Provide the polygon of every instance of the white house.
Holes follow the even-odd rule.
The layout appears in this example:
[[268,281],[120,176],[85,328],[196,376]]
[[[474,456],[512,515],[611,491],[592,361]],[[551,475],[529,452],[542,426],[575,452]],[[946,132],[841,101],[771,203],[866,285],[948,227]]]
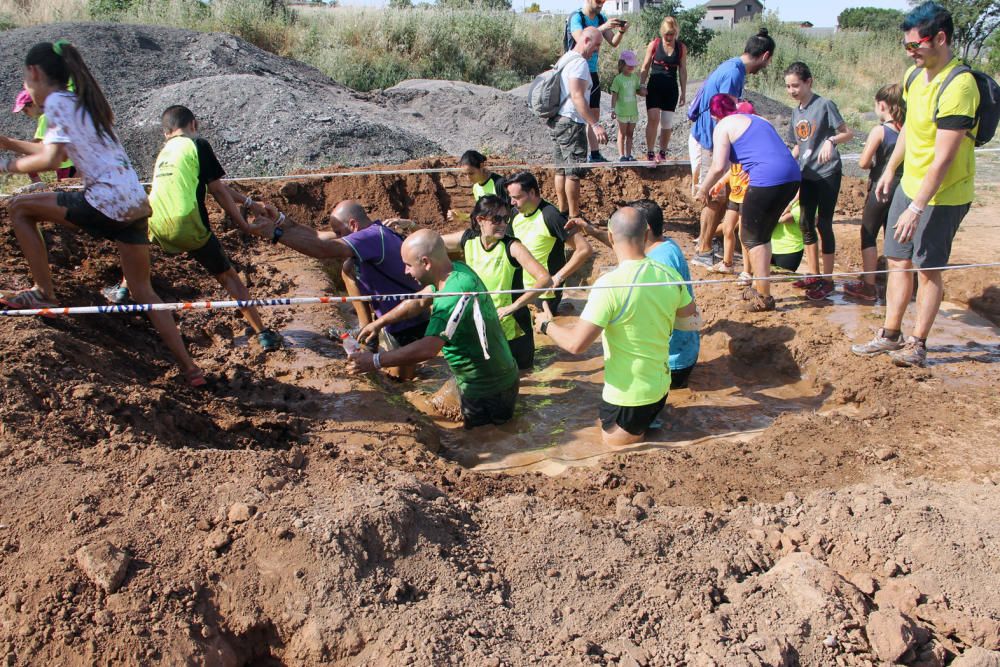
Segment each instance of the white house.
[[714,30],[732,28],[736,22],[752,18],[763,13],[764,5],[760,0],[711,0],[706,4],[706,16],[701,23],[702,27]]

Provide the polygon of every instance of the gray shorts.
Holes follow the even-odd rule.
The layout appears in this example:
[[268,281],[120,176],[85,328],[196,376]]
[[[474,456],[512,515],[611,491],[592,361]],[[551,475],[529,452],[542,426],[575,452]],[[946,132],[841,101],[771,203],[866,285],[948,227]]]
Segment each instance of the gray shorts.
[[883,254],[889,259],[904,260],[911,260],[916,268],[934,268],[947,266],[949,260],[954,237],[962,221],[969,210],[971,204],[928,206],[920,217],[915,233],[909,243],[900,243],[895,238],[896,223],[901,215],[913,201],[904,194],[901,184],[895,189],[888,215],[888,225],[886,230]]
[[[575,122],[563,116],[558,116],[548,121],[551,137],[555,145],[553,156],[556,164],[579,163],[586,162],[588,155],[588,143],[586,125]],[[570,168],[562,170],[565,175],[572,178],[580,178],[586,175],[587,171],[585,168]]]

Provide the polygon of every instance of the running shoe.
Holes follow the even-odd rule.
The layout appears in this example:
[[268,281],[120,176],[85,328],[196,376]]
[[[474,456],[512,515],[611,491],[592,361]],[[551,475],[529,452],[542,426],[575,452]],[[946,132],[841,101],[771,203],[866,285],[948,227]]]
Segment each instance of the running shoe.
[[591,154],[587,159],[587,163],[606,163],[610,161],[599,153],[595,154]]
[[724,245],[722,240],[715,236],[712,240],[712,250],[715,255],[719,256],[723,256],[724,252]]
[[665,151],[662,150],[658,152],[657,157],[657,161],[659,162],[663,162],[667,161],[667,156]]
[[813,287],[822,282],[822,278],[811,277],[807,277],[793,282],[793,287],[801,289],[808,289]]
[[656,156],[655,152],[650,151],[646,153],[646,161],[651,162],[655,162],[656,160]]
[[925,343],[916,337],[909,336],[901,349],[890,351],[889,355],[894,365],[902,367],[924,367],[926,364],[926,355],[927,355]]
[[726,274],[730,274],[730,275],[734,273],[734,266],[725,264],[724,261],[720,261],[708,269],[713,273]]
[[748,301],[752,300],[758,296],[760,296],[759,292],[757,292],[755,288],[750,286],[741,291],[741,299]]
[[885,329],[880,329],[873,339],[867,343],[852,345],[851,348],[852,353],[859,356],[875,356],[879,354],[900,350],[904,345],[901,335],[896,340],[885,337]]
[[129,301],[129,293],[128,288],[119,285],[102,288],[101,293],[108,302],[114,305],[126,305]]
[[30,310],[52,308],[57,308],[58,304],[44,296],[38,289],[30,289],[21,291],[9,297],[0,298],[0,304],[9,309],[14,310]]
[[820,301],[825,299],[835,292],[835,286],[833,280],[822,280],[816,285],[805,292],[806,298],[813,301]]
[[755,291],[753,297],[749,299],[746,308],[747,312],[761,312],[774,311],[776,308],[776,303],[774,298],[769,295],[761,295]]
[[257,339],[260,346],[264,352],[272,352],[280,349],[282,345],[282,340],[280,335],[272,330],[266,329],[257,335]]
[[877,289],[874,285],[869,285],[863,281],[853,281],[843,284],[843,290],[845,294],[858,299],[871,302],[876,302],[878,294]]
[[698,253],[692,258],[691,263],[706,268],[711,269],[716,262],[715,255],[712,251],[705,253]]
[[741,287],[749,287],[752,283],[752,275],[746,271],[742,271],[738,276],[737,285]]

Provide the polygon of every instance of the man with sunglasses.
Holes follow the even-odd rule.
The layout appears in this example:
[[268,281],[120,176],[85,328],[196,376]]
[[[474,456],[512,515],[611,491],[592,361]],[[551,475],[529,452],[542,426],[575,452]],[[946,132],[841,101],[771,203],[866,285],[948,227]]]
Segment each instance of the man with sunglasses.
[[[904,76],[904,98],[907,108],[904,126],[885,171],[876,186],[876,195],[887,202],[891,197],[884,251],[891,271],[888,278],[884,326],[870,342],[851,347],[856,356],[873,356],[887,352],[897,366],[924,366],[926,362],[926,340],[938,312],[943,296],[942,268],[948,264],[953,239],[974,198],[974,141],[980,97],[974,77],[967,71],[951,76],[952,71],[962,63],[950,50],[954,29],[951,13],[935,2],[924,2],[903,19],[903,46],[915,63]],[[901,331],[903,317],[913,292],[913,273],[901,270],[919,268],[916,316],[912,334],[904,339]],[[891,189],[894,172],[902,162],[903,176],[894,193]]]

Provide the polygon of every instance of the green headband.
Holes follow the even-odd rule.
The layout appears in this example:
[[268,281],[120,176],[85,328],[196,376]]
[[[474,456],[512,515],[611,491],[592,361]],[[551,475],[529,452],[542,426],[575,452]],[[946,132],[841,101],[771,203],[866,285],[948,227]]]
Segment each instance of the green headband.
[[67,40],[61,39],[53,43],[53,51],[61,57],[63,54],[63,47],[71,44]]

